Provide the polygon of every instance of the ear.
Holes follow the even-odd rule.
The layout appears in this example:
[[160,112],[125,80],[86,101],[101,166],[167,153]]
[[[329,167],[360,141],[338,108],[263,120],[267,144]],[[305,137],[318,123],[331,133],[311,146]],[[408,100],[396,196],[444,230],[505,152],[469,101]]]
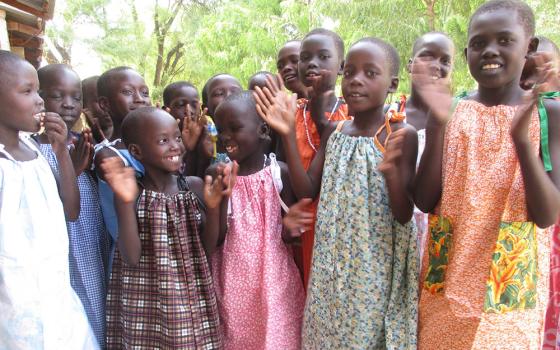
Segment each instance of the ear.
[[109,101],[107,97],[105,96],[99,96],[97,101],[101,109],[106,113],[110,115]]
[[411,59],[413,58],[409,58],[408,63],[407,61],[406,69],[409,74],[411,74],[411,69],[413,68],[411,68],[413,60]]
[[131,144],[128,146],[128,150],[131,155],[136,159],[140,161],[142,160],[142,153],[140,147],[136,144]]
[[538,48],[539,44],[539,39],[535,37],[532,37],[529,42],[527,53],[527,54],[531,54],[536,52]]
[[395,93],[397,90],[399,83],[399,79],[397,76],[393,76],[391,79],[391,83],[389,87],[388,93]]
[[463,53],[464,53],[464,57],[467,62],[468,62],[467,57],[467,49],[465,46]]
[[343,59],[340,64],[339,71],[338,70],[337,75],[342,76],[343,74],[344,67],[345,63],[345,60]]

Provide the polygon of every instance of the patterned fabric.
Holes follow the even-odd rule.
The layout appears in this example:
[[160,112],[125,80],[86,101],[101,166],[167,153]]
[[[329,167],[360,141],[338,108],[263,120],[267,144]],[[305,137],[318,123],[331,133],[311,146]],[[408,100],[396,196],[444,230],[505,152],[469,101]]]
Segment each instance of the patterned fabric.
[[[503,283],[509,276],[504,269],[492,270],[493,260],[501,267],[514,257],[510,243],[518,240],[518,234],[510,236],[509,243],[503,230],[500,238],[500,229],[503,222],[527,222],[528,218],[523,180],[514,145],[509,132],[516,107],[501,105],[488,107],[471,100],[462,100],[457,105],[452,119],[448,124],[445,136],[442,170],[442,197],[435,214],[448,218],[453,225],[444,291],[435,295],[424,288],[421,293],[419,312],[419,349],[539,349],[542,343],[544,310],[548,301],[549,247],[551,238],[542,230],[535,231],[536,256],[527,255],[527,262],[538,269],[536,285],[536,304],[534,308],[514,310],[502,313],[484,312],[484,304],[488,294],[487,283],[490,276],[496,276],[495,280]],[[535,109],[529,125],[529,137],[534,155],[539,156],[540,133],[539,119]],[[492,301],[509,302],[502,291],[511,291],[518,286],[510,283],[504,290],[502,284],[497,288],[492,287],[498,294]],[[424,253],[423,280],[427,274],[429,254]],[[500,244],[505,245],[508,254],[495,253]]]
[[550,264],[550,297],[547,309],[545,329],[545,337],[543,345],[543,350],[551,350],[560,349],[560,223],[557,223],[552,229],[552,240]]
[[68,266],[69,244],[64,213],[54,176],[46,160],[26,137],[20,137],[21,141],[38,154],[37,158],[29,161],[17,161],[0,145],[0,226],[0,349],[41,349],[48,350],[71,349],[99,349],[98,344],[88,322],[83,306],[71,286]]
[[430,215],[429,222],[428,263],[426,277],[423,285],[430,293],[435,294],[443,291],[445,282],[445,272],[446,272],[449,260],[449,252],[451,248],[451,243],[452,227],[451,223],[448,219],[441,216]]
[[[303,114],[304,108],[309,102],[305,99],[299,99],[296,115],[296,142],[303,166],[307,171],[316,153],[309,142],[309,139],[316,149],[319,147],[321,138],[311,117],[310,111],[308,108],[305,119]],[[314,241],[314,233],[315,221],[311,226],[311,230],[305,232],[301,237],[301,252],[295,252],[301,255],[303,266],[304,289],[307,289],[310,273]],[[329,112],[325,113],[326,118],[334,121],[347,120],[352,119],[348,114],[348,106],[344,103],[340,103],[337,109],[331,116]],[[309,205],[308,211],[313,213],[315,220],[319,200],[317,199]]]
[[322,180],[321,194],[317,216],[316,233],[311,275],[306,303],[303,332],[303,349],[416,349],[416,337],[418,286],[416,235],[413,222],[401,226],[392,216],[384,176],[376,169],[384,157],[375,146],[372,138],[353,137],[335,131],[328,141]]
[[281,235],[282,227],[280,202],[270,166],[254,174],[247,176],[238,176],[230,201],[231,216],[228,221],[228,231],[223,245],[217,250],[212,259],[214,277],[221,319],[223,323],[226,349],[241,350],[249,349],[294,350],[301,348],[301,327],[304,303],[304,292],[300,276],[289,247],[283,241]]
[[122,259],[120,252],[116,250],[109,286],[107,301],[107,349],[220,349],[219,319],[211,273],[200,238],[202,217],[199,201],[193,192],[186,190],[173,195],[143,190],[137,204],[138,227],[142,246],[141,258],[137,266],[129,266]]
[[[104,225],[97,189],[97,183],[88,171],[84,171],[77,177],[77,181],[80,194],[80,213],[77,221],[73,222],[67,221],[67,226],[69,241],[69,252],[70,282],[80,299],[85,309],[89,322],[101,347],[105,345],[105,302],[107,289],[105,276],[109,257],[110,239]],[[58,162],[50,144],[40,144],[40,149],[51,167],[58,172]]]

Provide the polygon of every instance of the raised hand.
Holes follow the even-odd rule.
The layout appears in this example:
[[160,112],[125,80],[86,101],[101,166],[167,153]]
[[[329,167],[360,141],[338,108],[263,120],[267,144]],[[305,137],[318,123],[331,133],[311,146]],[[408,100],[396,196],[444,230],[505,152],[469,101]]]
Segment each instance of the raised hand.
[[48,138],[48,142],[52,145],[53,150],[56,154],[60,154],[60,152],[68,152],[67,147],[68,131],[66,125],[62,119],[58,114],[50,112],[46,112],[42,118],[42,123],[45,128],[45,134]]
[[430,111],[428,123],[434,123],[437,125],[446,125],[451,116],[452,97],[449,79],[442,79],[434,72],[429,60],[416,60],[412,66],[412,83],[413,87],[417,92]]
[[267,75],[267,86],[263,90],[256,86],[256,90],[253,94],[257,103],[257,110],[259,114],[268,125],[282,135],[286,135],[295,131],[295,116],[297,109],[297,95],[293,94],[290,96],[285,91],[282,81]]
[[238,164],[235,162],[218,167],[216,176],[213,180],[210,175],[205,176],[204,193],[204,201],[206,206],[212,209],[217,207],[221,203],[223,198],[229,197],[235,184],[238,168]]
[[378,167],[378,170],[382,172],[385,178],[396,176],[400,173],[398,165],[402,157],[403,152],[402,150],[406,134],[406,130],[404,128],[396,131],[392,133],[389,137],[383,159],[381,163]]
[[283,219],[284,231],[284,239],[287,241],[300,237],[305,231],[309,230],[313,222],[314,215],[307,210],[306,209],[312,201],[311,199],[307,198],[303,198],[295,204],[291,206],[286,214]]
[[94,117],[92,112],[89,109],[85,108],[81,111],[85,116],[88,123],[91,128],[91,132],[92,136],[96,143],[101,143],[104,139],[105,141],[106,137],[103,132],[100,126],[98,119]]
[[80,175],[83,171],[89,169],[93,160],[93,137],[90,129],[85,129],[82,134],[78,141],[70,147],[70,156],[75,172],[76,176]]
[[514,141],[528,141],[528,131],[532,113],[537,103],[540,94],[550,91],[556,91],[560,86],[558,71],[554,64],[552,54],[545,52],[538,52],[533,54],[531,60],[534,65],[532,78],[534,83],[529,91],[523,97],[522,103],[518,106],[510,127],[510,133]]
[[139,190],[135,175],[135,170],[131,167],[125,167],[122,161],[119,157],[111,157],[103,160],[100,165],[105,175],[105,180],[109,185],[117,198],[118,197],[123,203],[132,203],[138,198]]
[[202,114],[192,110],[191,104],[186,104],[187,111],[183,120],[182,137],[183,142],[185,146],[188,151],[192,151],[194,150],[205,127],[206,127],[207,121],[206,117],[207,113],[206,107],[202,113]]
[[312,78],[312,86],[311,95],[312,97],[324,95],[329,94],[334,94],[335,87],[332,83],[333,79],[332,78],[333,72],[324,69],[319,71],[319,75]]

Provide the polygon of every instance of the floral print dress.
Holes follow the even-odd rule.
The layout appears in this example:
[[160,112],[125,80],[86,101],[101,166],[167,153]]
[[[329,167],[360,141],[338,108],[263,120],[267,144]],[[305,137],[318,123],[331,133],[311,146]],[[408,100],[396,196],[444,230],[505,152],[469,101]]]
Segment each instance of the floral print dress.
[[418,286],[416,232],[412,221],[403,226],[393,218],[384,177],[377,168],[384,156],[376,147],[372,138],[350,136],[340,133],[337,129],[328,140],[317,219],[311,274],[304,317],[303,344],[304,349],[416,349],[416,337]]

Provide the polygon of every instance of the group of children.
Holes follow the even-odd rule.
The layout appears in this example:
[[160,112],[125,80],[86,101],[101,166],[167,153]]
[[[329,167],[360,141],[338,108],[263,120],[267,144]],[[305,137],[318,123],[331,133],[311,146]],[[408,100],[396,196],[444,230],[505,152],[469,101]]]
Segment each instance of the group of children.
[[[552,41],[536,37],[533,11],[521,0],[492,0],[479,7],[470,19],[465,57],[478,89],[452,97],[450,84],[456,47],[446,33],[430,32],[416,39],[407,67],[412,83],[410,96],[392,100],[399,83],[400,59],[395,47],[379,38],[361,38],[346,51],[339,35],[323,28],[310,31],[301,41],[289,41],[278,51],[278,75],[260,71],[250,78],[248,91],[230,74],[216,74],[200,90],[186,81],[174,82],[163,91],[163,106],[152,107],[148,86],[140,74],[128,67],[118,67],[82,81],[68,65],[48,65],[38,70],[12,53],[0,50],[0,348],[13,349],[480,349],[554,349],[557,340],[560,284],[557,220],[560,212],[560,53]],[[342,98],[334,93],[338,77],[342,76]]]

